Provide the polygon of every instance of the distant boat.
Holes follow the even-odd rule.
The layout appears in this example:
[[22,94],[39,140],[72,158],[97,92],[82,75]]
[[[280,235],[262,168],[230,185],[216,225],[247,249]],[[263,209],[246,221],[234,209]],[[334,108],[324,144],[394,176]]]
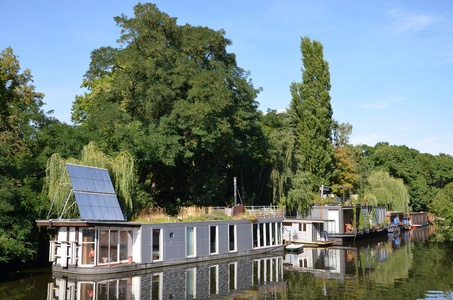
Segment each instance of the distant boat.
[[327,246],[332,245],[336,242],[329,238],[327,231],[326,232],[327,226],[324,224],[329,221],[323,220],[301,219],[290,219],[288,218],[283,221],[283,238],[286,243],[293,244],[302,244],[305,246]]
[[409,224],[411,225],[412,229],[420,228],[428,225],[429,223],[428,215],[427,212],[413,212],[409,213]]

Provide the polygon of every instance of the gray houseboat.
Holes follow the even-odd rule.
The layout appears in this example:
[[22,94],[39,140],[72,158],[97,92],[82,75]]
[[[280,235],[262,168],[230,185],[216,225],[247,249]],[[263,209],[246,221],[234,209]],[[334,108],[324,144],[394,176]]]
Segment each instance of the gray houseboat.
[[248,219],[238,220],[160,223],[137,223],[125,221],[122,213],[107,170],[77,165],[66,164],[75,201],[71,204],[67,203],[64,207],[77,206],[80,215],[80,219],[50,219],[37,221],[38,226],[46,226],[55,230],[55,239],[50,242],[49,261],[53,262],[53,270],[59,272],[87,274],[112,273],[158,267],[238,256],[284,251],[282,243],[282,222],[284,214],[278,214],[276,209],[267,207],[246,209],[249,214],[257,214],[255,223]]
[[383,224],[386,217],[386,208],[382,206],[356,206],[355,210],[356,216],[356,222],[358,223],[361,215],[368,224],[366,230],[365,228],[359,229],[357,224],[354,224],[354,206],[332,205],[315,205],[310,207],[304,219],[313,220],[318,220],[323,221],[323,230],[327,232],[329,239],[339,241],[350,239],[355,239],[358,237],[364,237],[369,236],[383,232],[381,229],[375,229],[379,224]]

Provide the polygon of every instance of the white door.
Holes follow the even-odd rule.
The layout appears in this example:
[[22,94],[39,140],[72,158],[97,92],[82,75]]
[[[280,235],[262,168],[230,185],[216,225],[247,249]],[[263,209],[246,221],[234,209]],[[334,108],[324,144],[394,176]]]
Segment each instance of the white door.
[[333,233],[340,233],[339,230],[339,211],[337,210],[328,210],[328,218],[329,220],[333,220],[333,222],[328,222],[332,224],[329,225],[329,229],[333,231]]

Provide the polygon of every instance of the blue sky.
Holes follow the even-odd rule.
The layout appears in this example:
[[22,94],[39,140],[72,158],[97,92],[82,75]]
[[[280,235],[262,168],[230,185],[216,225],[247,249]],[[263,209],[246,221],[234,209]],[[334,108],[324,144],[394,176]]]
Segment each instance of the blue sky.
[[[242,0],[223,1],[191,0],[163,0],[154,2],[160,10],[178,19],[178,24],[202,25],[217,30],[224,29],[227,37],[234,43],[227,50],[236,54],[238,65],[248,71],[255,87],[264,88],[258,97],[260,110],[288,108],[291,100],[289,84],[301,81],[301,67],[300,36],[307,36],[322,43],[324,47],[324,57],[330,67],[332,89],[331,93],[334,119],[353,124],[351,143],[373,145],[382,141],[397,145],[405,145],[423,152],[435,154],[444,153],[453,155],[453,97],[450,91],[453,84],[453,1],[384,1],[337,1],[314,1],[296,0],[292,1]],[[0,50],[11,46],[19,59],[22,67],[31,69],[36,90],[45,94],[46,110],[54,110],[53,116],[69,124],[72,103],[76,94],[82,94],[81,83],[90,61],[90,51],[103,46],[117,46],[116,41],[121,34],[112,17],[124,14],[131,17],[136,1],[114,0],[43,1],[0,0]]]

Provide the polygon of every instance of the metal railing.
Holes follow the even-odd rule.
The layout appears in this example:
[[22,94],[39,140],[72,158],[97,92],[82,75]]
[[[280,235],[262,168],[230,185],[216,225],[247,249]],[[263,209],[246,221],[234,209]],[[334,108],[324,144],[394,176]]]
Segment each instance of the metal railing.
[[[244,206],[244,214],[249,216],[253,216],[259,218],[284,218],[286,213],[285,207],[283,206]],[[227,215],[231,215],[232,207],[210,207],[210,209],[215,210],[219,210],[224,211]]]
[[245,211],[244,213],[250,216],[254,216],[258,218],[284,218],[286,214],[285,207],[283,206],[245,206]]

